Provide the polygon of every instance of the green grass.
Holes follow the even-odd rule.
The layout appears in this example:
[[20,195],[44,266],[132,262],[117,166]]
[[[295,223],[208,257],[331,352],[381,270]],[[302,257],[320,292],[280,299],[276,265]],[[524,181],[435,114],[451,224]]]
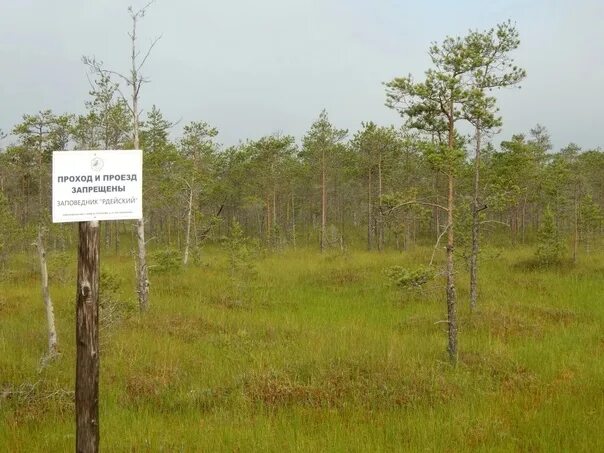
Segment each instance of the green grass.
[[[531,250],[516,250],[482,263],[480,311],[471,315],[468,308],[467,274],[460,264],[458,272],[460,361],[455,369],[448,364],[446,351],[444,292],[437,281],[423,292],[404,292],[392,286],[383,273],[388,266],[427,262],[431,248],[404,253],[330,253],[325,256],[309,251],[280,252],[259,258],[254,276],[233,289],[225,257],[217,250],[207,251],[203,263],[181,272],[153,275],[150,312],[138,315],[133,295],[132,264],[128,257],[102,257],[103,269],[123,278],[110,324],[101,326],[101,448],[105,451],[315,451],[604,451],[604,301],[604,255],[583,257],[579,265],[540,270],[518,264],[530,257]],[[74,328],[75,265],[73,259],[51,255],[52,296],[55,304],[61,356],[40,372],[37,367],[46,347],[45,320],[35,268],[22,256],[12,264],[12,275],[0,283],[0,452],[73,451]]]

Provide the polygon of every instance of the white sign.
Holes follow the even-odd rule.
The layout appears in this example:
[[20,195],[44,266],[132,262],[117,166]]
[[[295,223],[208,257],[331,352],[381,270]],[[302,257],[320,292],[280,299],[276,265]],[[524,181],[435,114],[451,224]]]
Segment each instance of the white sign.
[[53,223],[74,222],[98,220],[121,220],[142,218],[142,150],[98,150],[94,151],[53,151],[52,180],[52,215]]

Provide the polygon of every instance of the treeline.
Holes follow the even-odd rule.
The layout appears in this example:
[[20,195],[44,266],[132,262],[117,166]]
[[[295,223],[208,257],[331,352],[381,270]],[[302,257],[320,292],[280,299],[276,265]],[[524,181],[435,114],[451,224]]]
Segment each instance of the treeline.
[[[332,124],[324,110],[299,143],[289,135],[271,135],[226,148],[218,144],[218,130],[203,122],[185,124],[181,138],[170,140],[171,124],[154,105],[140,131],[144,157],[144,197],[147,229],[155,244],[185,250],[188,236],[191,250],[227,235],[234,220],[240,223],[247,235],[257,238],[268,248],[292,246],[355,247],[379,250],[387,248],[403,250],[419,242],[433,243],[447,224],[444,212],[434,205],[445,204],[447,179],[426,153],[433,143],[403,128],[377,126],[369,121],[353,134]],[[556,228],[574,250],[582,247],[587,253],[596,236],[602,233],[602,211],[604,207],[604,153],[600,150],[582,150],[573,143],[560,150],[553,150],[547,131],[539,125],[525,134],[518,134],[496,146],[489,144],[482,151],[480,192],[481,214],[486,236],[512,244],[533,243],[548,209],[553,213]],[[132,149],[129,115],[110,80],[99,80],[85,115],[55,115],[49,110],[25,116],[11,131],[16,140],[0,153],[0,253],[28,249],[41,223],[49,227],[49,246],[63,249],[75,239],[72,225],[50,225],[50,164],[52,151],[63,149]],[[466,157],[458,170],[455,213],[460,251],[469,236],[474,162]],[[109,251],[120,250],[120,235],[131,234],[125,222],[104,225],[104,242]],[[467,154],[472,152],[473,139],[459,137]]]
[[[172,138],[174,126],[155,105],[143,116],[140,111],[140,90],[147,80],[140,72],[147,58],[139,61],[136,45],[136,25],[145,12],[128,10],[132,20],[132,69],[125,75],[106,69],[95,58],[82,58],[92,75],[91,88],[84,113],[56,115],[50,109],[27,115],[10,129],[10,144],[0,152],[0,264],[11,251],[26,250],[41,231],[45,232],[50,249],[64,249],[75,240],[72,225],[51,225],[51,154],[58,149],[142,149],[144,153],[144,220],[133,230],[126,221],[103,224],[103,241],[107,251],[126,252],[137,237],[141,269],[146,269],[144,245],[151,240],[154,246],[181,250],[185,264],[206,243],[228,236],[235,221],[249,235],[268,248],[294,247],[392,249],[404,250],[418,243],[435,243],[445,235],[448,261],[454,252],[476,260],[480,235],[503,244],[531,244],[544,228],[562,245],[566,241],[576,259],[582,247],[587,253],[603,229],[604,189],[604,153],[599,149],[582,151],[575,143],[554,151],[547,130],[541,125],[494,146],[494,138],[502,122],[492,90],[517,85],[526,75],[510,56],[520,43],[516,27],[508,21],[484,32],[470,31],[466,36],[447,39],[428,48],[433,65],[425,72],[425,80],[416,83],[410,76],[397,78],[385,84],[386,105],[400,113],[405,125],[384,127],[367,121],[356,132],[338,128],[323,110],[302,137],[274,134],[228,147],[220,146],[219,131],[204,121],[185,123],[180,137]],[[462,122],[475,131],[465,137],[458,130]],[[127,246],[119,243],[130,236]]]

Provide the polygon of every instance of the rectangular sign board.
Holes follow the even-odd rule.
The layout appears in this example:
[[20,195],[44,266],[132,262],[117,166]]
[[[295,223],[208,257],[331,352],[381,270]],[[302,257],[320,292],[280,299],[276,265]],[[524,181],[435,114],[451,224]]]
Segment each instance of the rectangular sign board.
[[54,223],[90,221],[138,219],[142,218],[142,150],[93,150],[81,151],[53,151],[52,174],[52,218]]

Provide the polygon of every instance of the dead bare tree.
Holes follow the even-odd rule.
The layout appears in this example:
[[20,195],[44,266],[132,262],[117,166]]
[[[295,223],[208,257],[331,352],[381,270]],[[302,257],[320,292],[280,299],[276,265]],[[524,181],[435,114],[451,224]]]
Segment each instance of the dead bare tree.
[[187,265],[188,263],[190,247],[191,227],[192,220],[193,202],[193,189],[192,184],[194,184],[193,180],[191,185],[186,181],[184,181],[188,188],[189,192],[188,202],[187,219],[187,223],[185,243],[185,248],[183,260],[183,265]]
[[[160,40],[161,36],[154,39],[143,56],[137,48],[137,26],[140,19],[144,18],[147,9],[153,4],[153,0],[140,9],[136,10],[129,6],[128,10],[132,23],[132,29],[128,34],[131,41],[131,67],[128,75],[103,68],[102,62],[98,62],[93,58],[84,57],[83,61],[94,71],[107,74],[114,74],[124,81],[131,90],[130,102],[120,89],[120,94],[127,104],[132,116],[133,140],[134,149],[140,149],[140,117],[139,96],[142,85],[150,81],[142,75],[141,71],[156,44]],[[136,262],[137,292],[140,311],[147,311],[149,304],[149,287],[148,266],[146,257],[145,224],[144,216],[136,222],[136,233],[138,250],[136,256]]]
[[40,227],[35,245],[37,248],[40,267],[41,283],[42,294],[46,312],[48,336],[48,350],[46,358],[51,360],[57,353],[57,336],[54,313],[54,309],[49,289],[48,280],[48,274],[46,258],[46,253],[43,240],[44,234],[43,227]]

